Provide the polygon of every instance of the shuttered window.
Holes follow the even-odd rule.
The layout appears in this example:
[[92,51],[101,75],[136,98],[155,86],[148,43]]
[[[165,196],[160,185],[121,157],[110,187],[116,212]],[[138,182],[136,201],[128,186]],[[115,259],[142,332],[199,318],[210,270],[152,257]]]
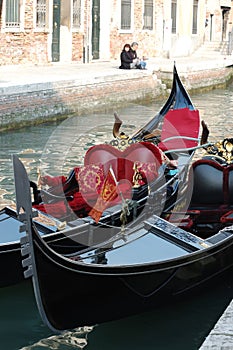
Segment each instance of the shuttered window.
[[176,33],[176,28],[177,30],[176,26],[177,18],[177,0],[172,0],[171,5],[171,10],[172,26],[172,33]]
[[143,29],[153,30],[153,0],[144,0],[144,14],[143,18],[144,22]]
[[46,9],[47,11],[46,4],[46,0],[37,0],[36,5],[36,27],[39,28],[45,28],[46,26]]
[[127,30],[131,29],[131,9],[132,3],[131,5],[131,0],[121,0],[121,29],[123,30]]
[[6,0],[6,9],[5,20],[5,24],[7,28],[19,28],[20,26],[20,0]]
[[73,0],[73,28],[78,29],[80,29],[81,25],[81,0]]
[[194,0],[193,3],[193,21],[192,30],[192,34],[197,34],[197,28],[198,12],[198,0]]

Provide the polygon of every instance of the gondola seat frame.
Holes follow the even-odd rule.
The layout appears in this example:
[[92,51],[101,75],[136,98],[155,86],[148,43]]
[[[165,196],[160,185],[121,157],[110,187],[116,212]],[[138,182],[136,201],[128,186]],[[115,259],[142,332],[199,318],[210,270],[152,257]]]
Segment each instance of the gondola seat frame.
[[[195,226],[201,230],[203,229],[208,236],[212,231],[221,229],[227,223],[233,223],[233,164],[228,165],[219,163],[217,159],[207,159],[203,158],[194,162],[191,169],[189,182],[192,187],[192,194],[188,212],[193,223],[192,227],[187,227],[188,230],[193,230]],[[196,216],[191,214],[196,211]]]

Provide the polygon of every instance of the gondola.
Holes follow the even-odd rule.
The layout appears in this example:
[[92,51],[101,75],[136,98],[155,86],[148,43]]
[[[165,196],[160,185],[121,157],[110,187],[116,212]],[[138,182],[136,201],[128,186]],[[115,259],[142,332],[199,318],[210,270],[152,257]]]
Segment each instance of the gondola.
[[[167,101],[158,114],[145,126],[130,137],[120,130],[122,122],[116,114],[113,131],[114,139],[107,144],[93,146],[86,153],[84,160],[84,168],[86,169],[90,167],[96,171],[96,163],[104,165],[102,180],[106,178],[110,165],[118,179],[127,181],[120,184],[120,193],[112,204],[104,209],[97,225],[89,214],[90,210],[95,203],[99,193],[84,193],[79,190],[80,185],[86,175],[80,176],[80,183],[77,180],[77,172],[74,168],[66,179],[57,183],[63,176],[50,179],[52,183],[48,190],[38,189],[34,183],[29,182],[33,190],[33,213],[39,213],[39,218],[32,218],[37,230],[46,243],[58,253],[69,254],[85,249],[92,245],[98,246],[115,235],[116,230],[120,225],[122,232],[125,228],[122,222],[129,224],[136,219],[140,222],[140,215],[144,215],[144,211],[155,213],[160,216],[164,212],[168,213],[176,205],[181,205],[187,184],[186,181],[189,164],[197,148],[206,141],[206,127],[200,136],[200,120],[199,115],[181,81],[174,64],[172,89]],[[1,268],[0,275],[0,286],[5,286],[23,281],[23,270],[18,263],[20,259],[20,239],[22,235],[17,232],[21,222],[14,208],[7,207],[1,210],[0,215],[1,234],[0,255]],[[143,166],[147,167],[143,171],[143,179],[139,169]],[[103,225],[109,229],[102,230]],[[126,172],[121,174],[123,168]],[[89,233],[93,230],[95,234]]]
[[[123,152],[125,164],[119,168],[125,170],[137,160],[130,153],[138,157],[141,151],[144,159],[149,149],[155,148],[158,152],[156,159],[163,155],[167,156],[158,162],[156,179],[150,179],[144,184],[136,166],[133,173],[132,196],[127,202],[122,189],[122,202],[113,202],[102,211],[98,222],[90,215],[79,217],[72,223],[76,241],[84,246],[71,253],[57,252],[41,238],[33,221],[29,179],[23,165],[17,157],[13,156],[17,210],[20,220],[24,222],[24,226],[21,230],[27,233],[21,240],[22,262],[25,278],[32,278],[38,309],[45,324],[55,332],[60,332],[80,326],[93,325],[150,310],[162,302],[170,301],[204,287],[224,274],[233,264],[233,209],[232,205],[233,177],[233,139],[228,138],[214,144],[208,143],[202,144],[198,130],[199,142],[194,136],[186,135],[187,128],[174,135],[171,116],[179,119],[190,114],[197,118],[197,113],[191,114],[196,110],[192,107],[174,108],[174,99],[170,98],[169,109],[165,108],[153,121],[134,135]],[[116,165],[122,155],[119,150],[111,151],[111,158],[106,157],[109,153],[109,145],[97,145],[87,151],[84,164],[88,165],[104,156],[109,169],[112,168],[116,177],[115,186],[119,180]],[[125,144],[128,137],[115,126],[117,146]],[[207,153],[199,159],[193,159],[194,151],[201,146]],[[157,131],[164,116],[159,139]],[[98,199],[103,199],[101,190]],[[106,189],[104,180],[102,188]],[[177,133],[178,120],[175,128]],[[176,90],[181,94],[181,88]]]
[[[115,234],[103,243],[95,246],[91,246],[71,255],[58,254],[41,239],[33,222],[29,190],[25,191],[29,182],[25,169],[17,157],[14,157],[15,180],[18,212],[24,207],[23,217],[25,222],[26,236],[21,239],[23,262],[26,278],[32,278],[38,309],[45,324],[57,333],[80,326],[98,324],[156,308],[159,303],[173,300],[207,285],[225,273],[233,264],[233,214],[231,193],[233,189],[233,139],[224,139],[223,141],[209,147],[207,156],[193,162],[189,176],[193,178],[192,195],[188,209],[182,219],[175,219],[182,212],[167,213],[164,217],[153,214],[149,216],[145,215],[128,227],[125,233],[115,227]],[[17,180],[17,173],[24,179],[23,192]],[[110,228],[102,225],[102,231]]]

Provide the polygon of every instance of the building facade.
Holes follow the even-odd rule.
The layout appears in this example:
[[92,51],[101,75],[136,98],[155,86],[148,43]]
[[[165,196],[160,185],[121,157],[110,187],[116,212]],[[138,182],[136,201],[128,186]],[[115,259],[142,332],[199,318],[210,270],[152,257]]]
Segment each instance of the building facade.
[[81,62],[85,63],[94,60],[119,60],[119,56],[124,44],[134,41],[139,42],[139,54],[143,53],[150,57],[162,56],[167,57],[188,56],[206,41],[223,41],[228,39],[228,34],[232,29],[232,0],[227,0],[2,0],[0,24],[0,65],[17,64],[46,64],[52,62]]

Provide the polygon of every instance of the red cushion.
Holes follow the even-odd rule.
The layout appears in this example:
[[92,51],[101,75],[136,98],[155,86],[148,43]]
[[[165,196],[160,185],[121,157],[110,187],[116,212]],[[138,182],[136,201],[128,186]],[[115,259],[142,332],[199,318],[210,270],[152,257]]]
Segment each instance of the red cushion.
[[157,164],[158,166],[162,164],[161,152],[158,147],[151,143],[147,142],[141,142],[130,145],[124,152],[117,149],[110,145],[105,144],[99,145],[94,146],[88,150],[85,156],[84,161],[85,165],[91,164],[102,163],[104,167],[105,176],[108,171],[111,163],[111,165],[118,181],[122,179],[126,179],[132,182],[133,174],[133,164],[135,161],[148,162]]
[[[161,136],[161,141],[158,146],[163,150],[176,149],[180,149],[194,147],[198,145],[198,140],[188,140],[183,137],[189,137],[197,139],[199,137],[200,125],[200,119],[198,110],[190,110],[187,108],[182,108],[184,109],[170,110],[165,117],[162,129]],[[174,136],[178,138],[167,140],[166,139]]]
[[68,202],[68,203],[70,207],[74,212],[78,212],[80,211],[88,213],[93,205],[94,205],[96,201],[97,195],[93,196],[92,201],[91,200],[90,195],[89,197],[88,204],[86,198],[84,199],[81,193],[80,192],[76,192],[73,196],[73,200]]
[[102,164],[90,164],[78,169],[75,174],[77,180],[79,185],[79,190],[82,194],[93,193],[99,193],[103,183],[104,179],[104,169]]
[[67,209],[66,205],[64,201],[59,201],[59,202],[48,204],[33,205],[33,208],[46,213],[56,218],[61,218],[67,214]]
[[[127,180],[120,180],[120,181],[117,185],[116,192],[117,190],[117,196],[107,202],[105,202],[104,209],[105,210],[108,208],[120,203],[122,203],[122,200],[131,199],[132,197],[132,184]],[[93,203],[92,202],[91,207],[94,207],[95,203]],[[89,200],[88,203],[89,204],[90,204]]]

